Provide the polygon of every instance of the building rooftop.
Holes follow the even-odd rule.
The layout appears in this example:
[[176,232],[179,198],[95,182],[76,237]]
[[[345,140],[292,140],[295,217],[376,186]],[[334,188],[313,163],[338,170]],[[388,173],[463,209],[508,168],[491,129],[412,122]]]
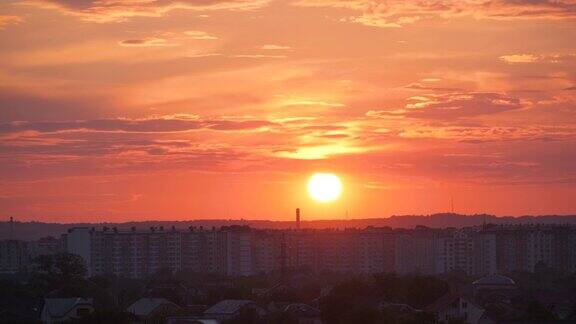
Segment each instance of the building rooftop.
[[473,285],[494,285],[505,286],[516,285],[514,281],[510,278],[502,275],[497,274],[493,274],[491,275],[485,276],[473,282]]
[[306,304],[300,303],[295,303],[287,306],[286,305],[285,311],[294,315],[299,318],[311,318],[320,317],[321,311],[313,307]]
[[77,305],[92,305],[93,303],[92,298],[84,299],[86,298],[77,297],[75,298],[46,298],[44,306],[44,313],[48,314],[53,317],[62,317],[66,315],[69,311]]
[[141,316],[145,317],[151,314],[158,307],[162,305],[167,305],[165,304],[172,305],[178,307],[177,305],[164,298],[141,298],[128,307],[127,311],[137,316]]
[[473,305],[478,308],[483,309],[477,305],[469,299],[457,294],[452,293],[448,293],[441,297],[430,305],[425,308],[426,311],[435,313],[443,310],[451,306],[453,302],[461,299],[466,301],[469,305]]
[[250,300],[223,300],[214,305],[204,312],[206,316],[207,315],[215,315],[219,314],[226,315],[232,315],[239,311],[243,307],[250,304],[254,304],[254,302]]

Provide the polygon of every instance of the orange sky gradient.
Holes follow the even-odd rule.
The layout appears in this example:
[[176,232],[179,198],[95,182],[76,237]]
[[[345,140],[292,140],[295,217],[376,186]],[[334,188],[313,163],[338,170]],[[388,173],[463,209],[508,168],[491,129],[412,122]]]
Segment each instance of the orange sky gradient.
[[[207,219],[211,218],[292,220],[295,207],[302,207],[304,219],[385,217],[394,214],[425,214],[449,211],[452,196],[456,212],[507,215],[576,213],[576,0],[429,0],[425,1],[341,0],[9,0],[0,3],[0,217],[56,222]],[[338,173],[343,183],[342,197],[333,203],[320,204],[307,197],[306,182],[313,172]]]

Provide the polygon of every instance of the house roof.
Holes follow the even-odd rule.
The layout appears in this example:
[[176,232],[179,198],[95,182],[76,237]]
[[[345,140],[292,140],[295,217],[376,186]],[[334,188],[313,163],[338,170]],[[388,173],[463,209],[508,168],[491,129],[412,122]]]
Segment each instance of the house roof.
[[437,312],[442,310],[449,306],[452,302],[458,299],[462,299],[466,301],[470,304],[475,306],[479,308],[481,308],[481,307],[477,305],[469,299],[457,294],[448,293],[441,297],[430,305],[425,308],[426,311],[433,312]]
[[417,309],[409,305],[400,303],[391,303],[383,302],[380,304],[380,308],[383,309],[394,312],[395,313],[414,313],[422,311]]
[[233,300],[225,300],[221,301],[214,305],[204,312],[205,315],[219,314],[223,314],[232,315],[239,311],[243,307],[250,304],[254,304],[254,302],[250,300]]
[[193,316],[189,316],[183,315],[185,316],[171,316],[166,318],[167,322],[173,324],[219,324],[221,323],[217,320],[213,319],[209,319],[197,318]]
[[521,317],[525,313],[521,310],[517,309],[506,303],[497,302],[499,303],[489,303],[484,305],[485,313],[484,315],[490,319],[497,321],[512,320]]
[[575,299],[575,297],[572,293],[568,292],[559,291],[543,290],[539,290],[532,293],[532,297],[539,302],[546,305],[570,304],[571,305]]
[[145,317],[149,315],[158,307],[162,305],[171,305],[177,307],[177,305],[164,298],[141,298],[128,307],[127,311],[137,316],[143,316]]
[[442,309],[454,301],[454,300],[459,297],[453,294],[447,293],[425,308],[425,310],[433,312],[435,312]]
[[93,302],[92,298],[86,298],[88,299],[78,297],[74,298],[45,298],[44,311],[51,316],[56,317],[63,317],[73,308],[78,305],[88,305],[92,306]]
[[292,314],[297,317],[300,318],[311,318],[320,317],[321,311],[313,307],[306,304],[300,303],[295,303],[289,305],[285,307],[285,311]]
[[473,285],[499,285],[503,286],[516,285],[516,283],[510,278],[502,275],[496,274],[491,274],[493,275],[488,275],[477,280],[473,282]]

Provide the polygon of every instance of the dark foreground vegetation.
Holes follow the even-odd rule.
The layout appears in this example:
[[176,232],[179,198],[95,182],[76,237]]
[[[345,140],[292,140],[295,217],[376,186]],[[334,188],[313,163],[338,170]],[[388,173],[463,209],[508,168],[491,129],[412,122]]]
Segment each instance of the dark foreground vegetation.
[[221,319],[221,323],[299,323],[298,313],[286,311],[289,305],[306,305],[320,312],[314,316],[321,323],[467,323],[462,319],[441,320],[429,306],[450,293],[465,296],[481,307],[492,323],[572,322],[575,318],[576,276],[556,273],[545,267],[538,268],[535,274],[521,273],[508,274],[516,282],[517,288],[506,297],[505,306],[515,310],[504,315],[497,308],[503,301],[491,295],[472,295],[469,283],[478,278],[470,278],[458,273],[442,277],[425,276],[416,274],[404,275],[386,273],[370,276],[357,276],[327,272],[315,274],[303,269],[282,274],[274,274],[240,278],[232,278],[214,275],[204,275],[183,271],[176,273],[161,271],[145,279],[133,279],[108,276],[86,277],[86,270],[79,258],[70,254],[57,254],[38,258],[35,262],[36,266],[32,272],[1,277],[0,282],[0,323],[39,323],[45,298],[73,298],[80,297],[93,299],[94,311],[76,319],[67,320],[71,323],[132,323],[140,320],[127,309],[133,302],[141,298],[162,298],[178,306],[174,311],[154,314],[153,323],[169,323],[170,317],[201,318],[204,310],[223,300],[241,300],[252,301],[257,308],[241,309],[229,318]]

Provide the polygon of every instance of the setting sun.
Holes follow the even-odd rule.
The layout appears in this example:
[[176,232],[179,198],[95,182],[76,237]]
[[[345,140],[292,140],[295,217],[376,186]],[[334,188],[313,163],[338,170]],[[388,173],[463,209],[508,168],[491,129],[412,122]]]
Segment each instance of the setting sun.
[[330,202],[336,200],[340,196],[341,190],[341,182],[339,178],[335,174],[329,173],[315,173],[310,179],[307,186],[309,195],[316,201],[323,203]]

